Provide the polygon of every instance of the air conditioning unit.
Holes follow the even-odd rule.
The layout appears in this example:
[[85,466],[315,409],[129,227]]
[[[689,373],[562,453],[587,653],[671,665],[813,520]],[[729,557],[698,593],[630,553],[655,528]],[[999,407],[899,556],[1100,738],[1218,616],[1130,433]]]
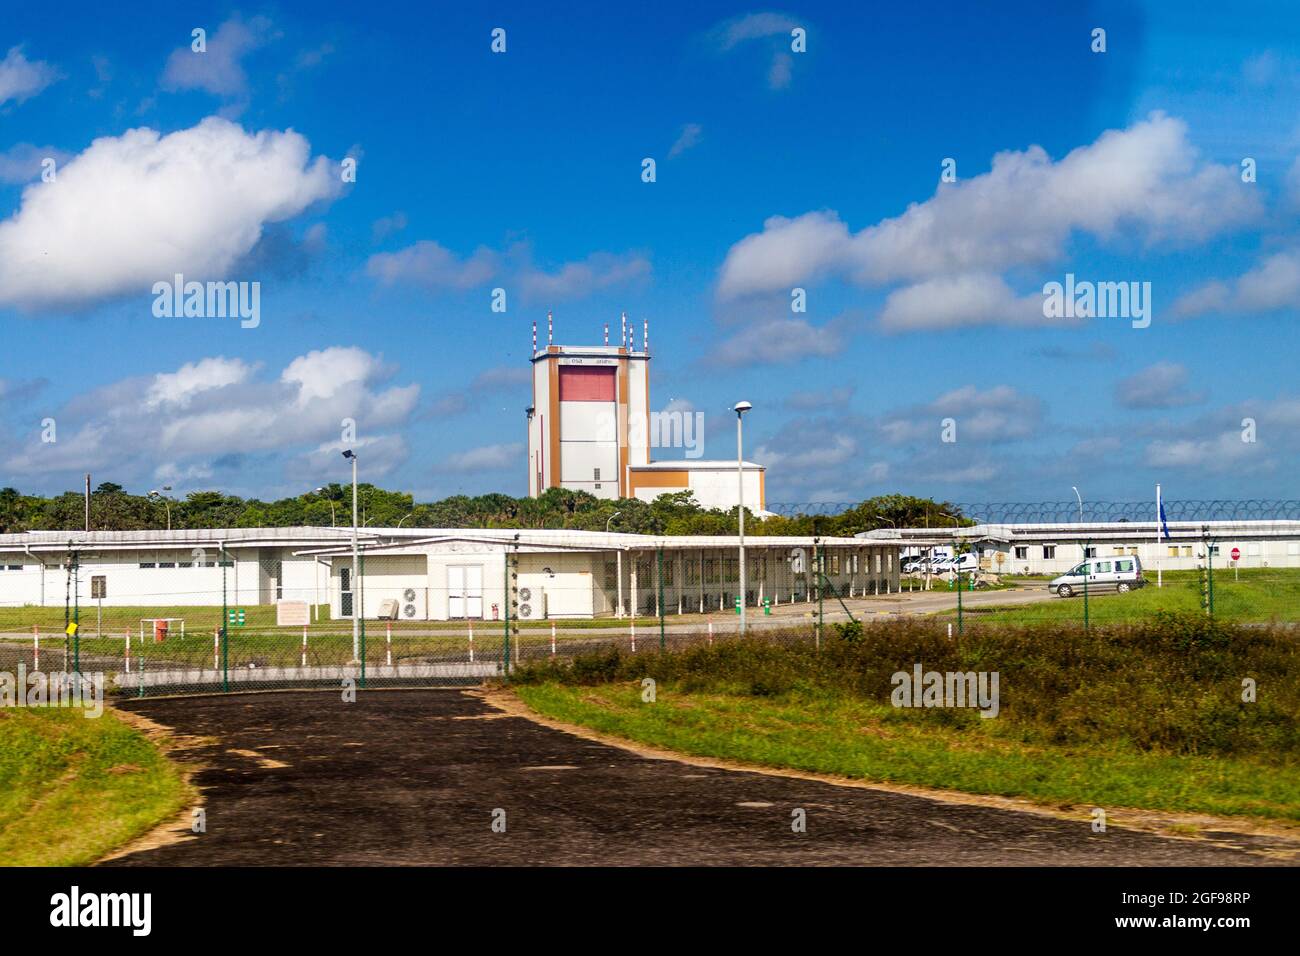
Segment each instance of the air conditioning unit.
[[405,588],[401,596],[400,607],[400,620],[422,620],[427,618],[425,607],[425,595],[422,590],[413,588]]
[[382,620],[394,620],[398,619],[399,611],[399,602],[394,599],[386,599],[381,602],[379,611],[378,618]]
[[541,588],[531,587],[520,587],[519,592],[519,601],[517,612],[520,619],[525,620],[538,620],[547,618],[547,603],[545,591]]

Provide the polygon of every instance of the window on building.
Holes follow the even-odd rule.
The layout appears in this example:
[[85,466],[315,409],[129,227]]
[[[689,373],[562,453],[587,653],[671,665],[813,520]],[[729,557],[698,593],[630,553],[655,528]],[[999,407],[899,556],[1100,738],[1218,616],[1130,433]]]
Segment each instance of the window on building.
[[1042,550],[1043,552],[1043,558],[1050,560],[1056,557],[1056,545],[1044,545]]
[[1028,560],[1028,546],[1016,546],[1014,549],[1014,555],[1017,560]]
[[1095,547],[1085,547],[1084,552],[1084,556],[1087,558],[1093,558],[1097,556],[1098,549],[1094,546]]
[[1178,557],[1180,553],[1179,547],[1175,546],[1169,546],[1168,549],[1168,556],[1173,557]]
[[1182,556],[1187,557],[1191,557],[1193,552],[1192,546],[1182,546]]
[[836,553],[831,555],[831,562],[830,575],[840,575],[840,555]]
[[152,569],[157,567],[156,561],[154,559],[152,555],[142,555],[138,565],[139,569]]
[[608,591],[616,591],[618,586],[617,569],[617,563],[612,561],[604,563],[604,588]]

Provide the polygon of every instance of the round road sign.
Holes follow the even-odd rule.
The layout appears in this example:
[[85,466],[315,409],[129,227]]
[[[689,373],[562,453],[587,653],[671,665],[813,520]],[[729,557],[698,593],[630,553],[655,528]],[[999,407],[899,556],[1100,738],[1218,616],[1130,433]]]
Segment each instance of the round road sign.
[[1239,560],[1241,553],[1239,547],[1233,547],[1230,553],[1231,558],[1234,562]]

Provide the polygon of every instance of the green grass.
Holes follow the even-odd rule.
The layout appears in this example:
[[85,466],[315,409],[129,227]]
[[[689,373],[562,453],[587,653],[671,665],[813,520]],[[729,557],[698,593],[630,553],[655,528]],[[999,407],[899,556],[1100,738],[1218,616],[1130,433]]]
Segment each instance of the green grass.
[[[184,618],[187,635],[205,633],[210,640],[212,631],[222,624],[222,608],[209,606],[133,606],[104,608],[101,623],[96,605],[92,603],[80,606],[78,617],[83,636],[100,630],[119,638],[126,629],[136,636],[144,618]],[[0,631],[30,634],[34,626],[39,627],[43,635],[61,636],[64,630],[65,614],[63,607],[25,605],[21,606],[0,606]],[[286,634],[301,633],[301,628],[276,626],[276,608],[272,605],[233,605],[229,607],[245,610],[245,629],[275,631]],[[320,605],[318,618],[309,627],[309,633],[350,633],[351,619],[329,620],[329,605]],[[627,627],[629,619],[602,618],[558,620],[556,624],[567,629],[607,628],[612,626]],[[461,633],[466,630],[466,621],[429,621],[407,622],[397,621],[394,628],[417,625],[423,630],[436,630]],[[550,630],[550,620],[511,621],[521,629]],[[475,621],[476,631],[503,628],[503,621]],[[636,618],[637,627],[657,625],[658,617],[645,616]],[[383,630],[384,622],[368,619],[367,628]],[[241,629],[231,626],[232,633]]]
[[[1214,615],[1224,620],[1249,622],[1300,621],[1300,569],[1255,569],[1241,570],[1237,581],[1231,569],[1214,569]],[[1090,623],[1102,624],[1138,621],[1159,612],[1203,613],[1200,578],[1196,572],[1180,571],[1163,574],[1163,587],[1157,588],[1154,573],[1147,574],[1147,586],[1124,595],[1109,591],[1089,594],[1088,608]],[[1068,599],[1056,598],[1037,604],[1001,608],[985,606],[975,610],[965,609],[964,614],[973,619],[1010,623],[1083,621],[1084,599],[1079,595]]]
[[70,708],[8,708],[0,710],[0,866],[72,866],[88,864],[179,812],[189,799],[189,791],[177,767],[148,739],[107,709],[99,718],[86,718],[82,711]]
[[1214,758],[1138,752],[1122,746],[1067,747],[1028,743],[1002,733],[1006,726],[987,720],[984,727],[947,728],[910,721],[891,707],[838,694],[795,693],[774,699],[682,690],[681,685],[658,686],[656,703],[642,703],[640,684],[585,687],[545,683],[515,688],[522,701],[543,715],[676,752],[879,782],[957,790],[977,794],[1021,797],[1052,805],[1068,804],[1194,812],[1300,822],[1300,763],[1244,758]]
[[[1064,803],[1200,812],[1300,821],[1300,633],[1287,626],[1247,626],[1190,615],[1162,614],[1137,623],[1099,625],[1086,632],[1078,623],[1021,625],[979,623],[949,638],[945,621],[916,618],[829,629],[818,649],[802,631],[758,635],[658,654],[614,649],[561,661],[531,661],[513,676],[521,698],[545,714],[650,744],[690,753],[876,780]],[[911,672],[917,662],[927,671],[997,672],[1001,707],[993,720],[969,708],[896,708],[890,705],[896,671]],[[657,703],[642,704],[639,683],[648,676],[658,683]],[[1246,677],[1255,683],[1255,697],[1242,693]]]

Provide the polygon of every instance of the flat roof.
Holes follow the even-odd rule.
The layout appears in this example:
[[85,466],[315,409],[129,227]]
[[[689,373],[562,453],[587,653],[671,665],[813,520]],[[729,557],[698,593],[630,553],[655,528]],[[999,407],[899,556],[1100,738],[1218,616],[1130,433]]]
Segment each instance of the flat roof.
[[[677,460],[656,461],[644,464],[628,465],[629,471],[684,470],[723,470],[736,471],[738,466],[736,460],[720,460],[683,459]],[[752,462],[744,461],[743,466],[745,470],[765,470],[766,466]]]
[[[32,531],[0,535],[0,551],[64,552],[70,547],[133,550],[224,544],[228,547],[288,547],[334,553],[351,546],[352,528],[294,527],[271,528],[187,529],[136,531]],[[662,547],[681,549],[726,548],[739,546],[738,536],[653,535],[569,529],[361,528],[357,537],[364,548],[428,545],[454,541],[474,541],[491,544],[510,544],[517,539],[522,547],[593,550],[635,550]],[[891,545],[899,542],[869,541],[851,537],[773,536],[747,534],[746,545],[756,547],[812,547],[816,541],[829,546],[860,547],[867,545]]]

